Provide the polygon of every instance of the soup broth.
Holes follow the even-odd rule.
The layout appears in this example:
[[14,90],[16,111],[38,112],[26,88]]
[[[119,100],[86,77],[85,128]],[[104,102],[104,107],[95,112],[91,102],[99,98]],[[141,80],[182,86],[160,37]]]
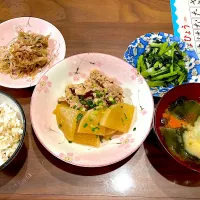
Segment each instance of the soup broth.
[[194,161],[200,165],[200,105],[198,101],[192,100],[188,100],[184,97],[181,97],[171,104],[168,107],[163,114],[161,121],[162,126],[160,128],[161,133],[163,137],[168,148],[172,154],[178,157],[182,160],[190,161]]

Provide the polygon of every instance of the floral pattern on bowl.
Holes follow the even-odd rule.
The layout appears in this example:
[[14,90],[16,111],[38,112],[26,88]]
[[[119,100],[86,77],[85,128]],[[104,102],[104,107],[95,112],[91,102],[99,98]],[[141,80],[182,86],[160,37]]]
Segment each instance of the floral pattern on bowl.
[[[136,68],[138,59],[139,56],[149,49],[149,43],[151,43],[157,40],[171,44],[174,42],[178,42],[178,43],[180,47],[181,51],[185,52],[187,55],[186,69],[188,70],[188,82],[198,82],[198,77],[200,73],[200,62],[198,57],[196,53],[192,47],[188,44],[182,40],[178,37],[171,34],[164,33],[162,32],[157,33],[159,34],[152,33],[148,33],[144,35],[143,35],[132,42],[131,43],[128,47],[124,55],[124,60],[130,64],[135,68]],[[163,86],[155,87],[151,87],[151,91],[153,95],[154,96],[158,97],[162,97],[165,93],[174,87],[173,85],[169,85],[168,87],[161,87]]]
[[[75,165],[86,167],[97,167],[104,166],[115,163],[125,158],[138,149],[147,136],[151,128],[151,124],[153,116],[154,108],[152,95],[146,82],[143,77],[137,74],[135,69],[131,67],[128,63],[118,58],[109,55],[94,53],[86,53],[73,56],[66,59],[59,63],[48,71],[41,79],[39,83],[37,84],[32,96],[30,114],[33,128],[36,135],[39,140],[48,151],[58,158],[68,163]],[[56,119],[52,112],[55,108],[57,104],[57,99],[64,94],[65,88],[68,84],[75,83],[79,83],[83,82],[93,68],[98,69],[116,80],[116,83],[121,85],[124,90],[125,102],[132,102],[136,109],[134,119],[137,119],[134,124],[134,120],[128,133],[120,135],[113,136],[111,140],[103,140],[99,149],[74,143],[69,143],[65,138],[63,134],[57,126]],[[78,74],[78,79],[73,77]]]
[[25,88],[29,87],[34,86],[37,84],[41,77],[46,71],[57,63],[64,59],[66,50],[65,40],[60,32],[55,26],[44,20],[38,18],[28,17],[22,17],[18,18],[15,18],[4,22],[0,24],[0,29],[1,35],[0,42],[0,46],[5,46],[7,45],[17,37],[19,29],[20,30],[22,30],[26,32],[32,32],[45,35],[51,34],[48,43],[49,47],[48,48],[49,53],[48,54],[49,62],[34,78],[28,77],[16,79],[12,79],[9,74],[7,75],[0,73],[0,85],[5,87],[12,88]]

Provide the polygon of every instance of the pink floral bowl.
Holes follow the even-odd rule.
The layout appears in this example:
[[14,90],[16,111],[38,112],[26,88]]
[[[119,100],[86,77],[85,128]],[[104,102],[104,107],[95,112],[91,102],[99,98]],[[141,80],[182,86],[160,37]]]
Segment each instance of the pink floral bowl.
[[22,30],[26,32],[31,32],[40,34],[45,35],[50,35],[50,37],[48,43],[48,54],[49,60],[50,62],[44,67],[42,71],[37,74],[34,78],[29,77],[16,79],[12,79],[9,74],[7,75],[0,73],[0,85],[5,87],[12,88],[25,88],[29,87],[34,86],[37,84],[41,77],[46,71],[57,63],[65,58],[66,47],[64,38],[63,37],[59,30],[53,25],[46,21],[38,18],[28,17],[22,17],[18,18],[15,18],[4,22],[0,24],[0,46],[5,46],[7,45],[17,37],[19,29],[20,30]]
[[[58,158],[68,163],[79,166],[88,167],[97,167],[109,165],[117,162],[127,157],[137,150],[146,138],[151,128],[154,109],[153,99],[149,88],[142,76],[138,75],[136,70],[130,65],[121,59],[108,55],[96,53],[86,53],[70,57],[60,62],[54,67],[49,70],[40,80],[40,81],[36,86],[32,96],[30,113],[33,128],[37,137],[44,147],[52,154]],[[65,88],[68,84],[75,83],[79,83],[83,82],[93,68],[95,68],[103,72],[108,76],[115,78],[117,84],[118,84],[123,88],[125,97],[128,97],[136,108],[134,119],[129,132],[112,138],[112,140],[104,141],[99,148],[90,147],[68,142],[65,138],[63,134],[59,129],[57,125],[55,115],[51,114],[57,104],[57,99],[64,94]]]

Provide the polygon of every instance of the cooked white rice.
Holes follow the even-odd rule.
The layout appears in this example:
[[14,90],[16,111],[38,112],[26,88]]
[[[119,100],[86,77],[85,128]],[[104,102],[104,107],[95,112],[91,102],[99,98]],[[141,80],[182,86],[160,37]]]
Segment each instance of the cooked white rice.
[[4,103],[3,103],[1,104],[0,105],[0,165],[1,165],[6,162],[9,158],[15,151],[19,144],[20,139],[23,132],[22,122],[20,120],[16,111],[8,105]]

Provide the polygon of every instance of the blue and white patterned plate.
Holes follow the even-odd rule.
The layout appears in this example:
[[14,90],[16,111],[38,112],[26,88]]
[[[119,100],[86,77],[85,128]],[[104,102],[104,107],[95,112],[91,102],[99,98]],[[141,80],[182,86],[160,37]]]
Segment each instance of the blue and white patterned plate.
[[[154,33],[148,33],[144,35],[143,35],[132,42],[128,47],[124,55],[124,57],[125,61],[132,65],[132,66],[136,68],[138,59],[138,57],[150,48],[149,44],[157,40],[171,44],[174,42],[178,42],[178,43],[180,47],[181,51],[185,52],[187,55],[185,62],[186,64],[186,68],[188,71],[188,81],[186,82],[200,82],[200,62],[198,57],[196,53],[193,48],[192,48],[180,38],[167,33],[159,32],[158,34]],[[156,87],[151,87],[151,91],[154,97],[161,97],[168,91],[175,86],[171,85],[167,86],[169,87],[164,87],[160,86]]]

